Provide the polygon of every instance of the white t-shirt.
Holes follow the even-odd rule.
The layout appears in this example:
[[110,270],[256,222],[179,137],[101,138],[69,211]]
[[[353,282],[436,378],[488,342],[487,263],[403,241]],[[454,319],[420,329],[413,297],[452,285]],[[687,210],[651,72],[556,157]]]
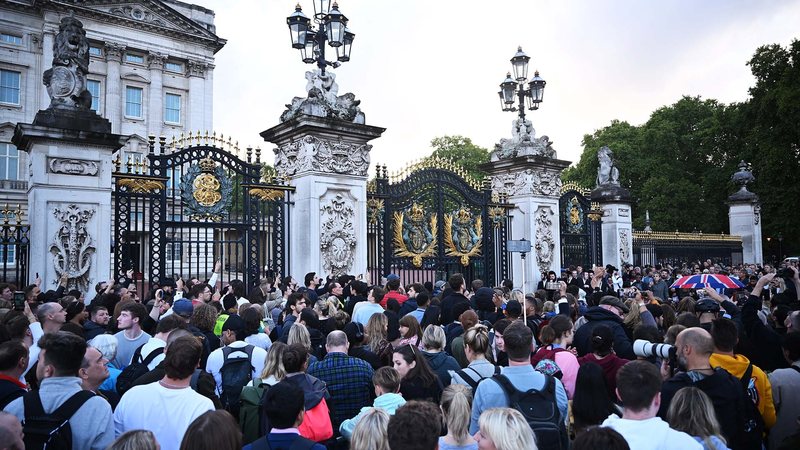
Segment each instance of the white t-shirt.
[[603,422],[602,426],[612,428],[623,436],[631,450],[703,450],[703,446],[696,441],[693,437],[685,433],[670,428],[668,424],[659,417],[655,417],[644,420],[632,420],[620,418],[613,414]]
[[[146,359],[149,354],[153,351],[159,348],[165,348],[166,342],[158,338],[152,337],[144,345],[141,350],[141,354],[142,360]],[[148,366],[148,370],[153,370],[160,362],[164,360],[165,356],[163,352],[154,358]]]
[[[221,369],[224,362],[224,357],[223,350],[225,346],[212,351],[207,360],[206,371],[213,375],[216,383],[217,391],[218,395],[222,393],[222,386]],[[251,364],[253,368],[251,376],[253,378],[259,377],[264,367],[267,355],[267,351],[260,347],[254,345],[252,353]],[[236,349],[242,349],[248,345],[245,341],[236,341],[227,346]],[[243,350],[230,353],[230,358],[247,358],[246,354]]]
[[272,342],[268,335],[264,333],[255,333],[257,334],[250,335],[245,338],[245,342],[261,348],[268,351],[272,344]]
[[163,386],[158,382],[133,387],[123,395],[114,413],[114,423],[115,433],[117,437],[126,431],[138,429],[144,429],[152,431],[162,450],[178,450],[187,428],[194,420],[205,412],[214,410],[214,406],[211,400],[197,393],[189,387],[178,389],[171,389]]
[[38,357],[40,352],[40,348],[38,345],[39,340],[44,334],[41,324],[38,322],[34,322],[29,325],[29,329],[31,333],[32,340],[32,344],[29,350],[29,358],[27,367],[20,380],[24,382],[25,375],[38,360]]

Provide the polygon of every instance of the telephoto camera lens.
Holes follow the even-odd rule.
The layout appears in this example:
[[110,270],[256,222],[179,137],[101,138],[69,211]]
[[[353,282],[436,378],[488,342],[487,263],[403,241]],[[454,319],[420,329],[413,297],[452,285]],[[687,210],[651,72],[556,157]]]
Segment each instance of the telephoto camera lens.
[[640,339],[633,342],[633,350],[636,355],[643,358],[656,357],[664,359],[669,359],[676,354],[676,350],[674,346],[668,344],[658,343],[653,343]]

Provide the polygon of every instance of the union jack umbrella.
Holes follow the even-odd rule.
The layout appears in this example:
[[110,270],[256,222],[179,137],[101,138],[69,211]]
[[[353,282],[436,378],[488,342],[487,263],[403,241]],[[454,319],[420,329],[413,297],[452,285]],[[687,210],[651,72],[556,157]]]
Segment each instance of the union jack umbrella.
[[715,289],[735,289],[744,288],[745,286],[742,282],[737,279],[725,275],[715,274],[701,274],[695,275],[684,276],[678,279],[670,286],[671,288],[686,289],[709,287]]

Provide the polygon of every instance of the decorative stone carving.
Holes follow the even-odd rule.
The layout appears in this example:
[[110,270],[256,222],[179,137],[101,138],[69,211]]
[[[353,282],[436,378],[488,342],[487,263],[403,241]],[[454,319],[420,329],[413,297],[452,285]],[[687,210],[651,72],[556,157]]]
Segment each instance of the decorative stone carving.
[[553,233],[553,222],[552,218],[555,213],[549,206],[540,206],[536,212],[534,218],[536,226],[535,229],[535,245],[537,264],[540,272],[546,273],[551,270],[555,246],[555,239]]
[[163,69],[164,65],[168,58],[168,56],[157,52],[150,52],[147,56],[147,63],[149,68],[152,69],[159,70]]
[[104,52],[107,61],[121,62],[122,55],[126,48],[125,46],[117,43],[110,42],[106,42],[104,46]]
[[611,185],[615,186],[619,186],[619,170],[614,166],[613,153],[608,146],[603,146],[598,152],[598,159],[599,163],[597,179],[597,186]]
[[89,64],[89,44],[82,23],[73,17],[69,16],[61,19],[58,32],[54,39],[52,67],[44,72],[43,81],[51,101],[48,109],[89,110],[91,105],[91,95],[86,88],[86,76]]
[[556,153],[552,146],[553,143],[546,134],[539,138],[535,137],[535,131],[530,120],[518,118],[512,122],[512,139],[502,139],[496,144],[491,156],[492,161],[520,156],[540,156],[548,158],[556,158]]
[[209,65],[201,61],[189,60],[187,65],[188,71],[188,75],[198,77],[204,77],[206,71],[209,67]]
[[755,193],[751,192],[747,189],[747,185],[755,181],[755,178],[752,172],[750,171],[748,163],[742,160],[738,166],[738,170],[732,175],[731,180],[734,184],[738,186],[738,191],[728,197],[729,202],[734,202],[738,203],[745,202],[758,202],[758,197]]
[[369,154],[372,146],[368,144],[355,144],[342,141],[323,140],[315,136],[307,135],[295,141],[275,149],[276,156],[275,169],[279,175],[285,177],[291,177],[303,172],[318,172],[364,176],[367,176],[370,161]]
[[50,173],[61,174],[84,176],[93,176],[97,175],[99,168],[99,162],[95,161],[71,158],[58,158],[48,157],[47,164]]
[[524,171],[497,175],[492,178],[492,188],[493,192],[499,195],[513,196],[518,195],[529,195],[558,196],[562,187],[562,183],[559,172],[555,171],[545,170],[536,171],[532,169],[527,169]]
[[356,235],[353,221],[354,213],[353,205],[340,194],[337,194],[321,207],[320,246],[324,269],[327,273],[337,276],[349,273],[354,260],[356,245]]
[[150,12],[137,6],[126,5],[124,6],[111,8],[108,12],[115,15],[122,17],[152,24],[166,27],[170,25],[166,21]]
[[629,230],[625,229],[619,229],[619,255],[621,263],[626,263],[630,262],[631,251],[629,245]]
[[88,291],[90,283],[89,272],[92,262],[92,257],[96,250],[93,240],[86,228],[88,222],[95,213],[95,209],[86,209],[74,204],[70,204],[63,208],[58,207],[54,209],[53,214],[60,225],[50,245],[50,251],[53,256],[54,267],[58,278],[66,274],[68,278],[67,289],[77,289],[83,292]]
[[361,124],[365,124],[365,117],[359,108],[360,100],[356,100],[354,94],[348,93],[338,97],[338,85],[335,81],[335,76],[334,72],[326,71],[323,75],[320,70],[306,71],[307,86],[306,84],[307,97],[294,97],[291,103],[286,105],[287,109],[280,117],[280,122],[285,122],[299,115],[307,115],[330,118]]

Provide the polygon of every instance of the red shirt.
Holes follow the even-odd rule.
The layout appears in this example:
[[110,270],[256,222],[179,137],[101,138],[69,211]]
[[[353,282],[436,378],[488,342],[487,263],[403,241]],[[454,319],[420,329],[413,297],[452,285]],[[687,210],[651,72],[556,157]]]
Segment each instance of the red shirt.
[[23,389],[27,390],[28,389],[27,385],[19,381],[19,379],[0,374],[0,381],[8,381]]
[[388,299],[396,299],[401,306],[404,302],[408,300],[407,296],[402,294],[397,291],[389,291],[383,298],[379,304],[386,310]]

